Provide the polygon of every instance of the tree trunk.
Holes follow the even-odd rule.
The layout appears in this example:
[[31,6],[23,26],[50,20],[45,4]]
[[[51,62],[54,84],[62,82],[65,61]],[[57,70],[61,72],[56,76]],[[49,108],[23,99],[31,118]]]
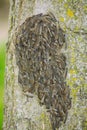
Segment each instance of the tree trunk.
[[[25,94],[26,83],[24,86],[23,78],[22,83],[23,84],[21,84],[18,79],[20,78],[20,72],[19,74],[20,68],[18,62],[17,64],[17,59],[19,59],[19,55],[15,55],[17,54],[15,53],[20,51],[15,51],[16,45],[15,47],[16,42],[20,43],[22,43],[16,40],[18,40],[22,39],[22,38],[21,35],[23,23],[25,24],[26,19],[33,16],[41,13],[46,14],[48,14],[48,12],[52,12],[56,18],[59,22],[60,27],[65,31],[66,35],[66,41],[65,48],[67,48],[67,52],[64,48],[62,51],[67,57],[68,61],[67,65],[69,69],[69,72],[67,76],[67,82],[71,89],[72,102],[72,106],[68,114],[68,117],[66,123],[61,125],[60,127],[58,126],[60,130],[86,130],[87,128],[87,99],[86,95],[87,91],[86,84],[86,74],[85,76],[86,68],[86,43],[87,37],[86,39],[87,31],[87,22],[86,12],[87,10],[86,5],[86,1],[84,0],[79,0],[81,1],[76,0],[72,1],[66,0],[31,0],[33,1],[25,0],[10,0],[10,4],[9,25],[9,38],[7,46],[6,72],[6,76],[5,97],[5,104],[4,119],[3,130],[56,130],[57,127],[53,128],[52,123],[50,119],[50,115],[48,111],[47,110],[47,106],[46,102],[41,105],[40,104],[39,100],[42,100],[37,97],[36,89],[33,93],[29,90],[27,90]],[[21,37],[20,39],[17,38]]]

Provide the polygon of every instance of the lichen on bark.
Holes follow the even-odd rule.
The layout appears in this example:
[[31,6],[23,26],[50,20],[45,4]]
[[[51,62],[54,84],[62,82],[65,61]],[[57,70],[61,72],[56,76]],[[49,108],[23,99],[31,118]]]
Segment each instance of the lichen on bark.
[[[9,43],[8,48],[6,65],[7,65],[6,73],[6,77],[5,98],[5,103],[4,124],[4,130],[13,130],[28,129],[28,124],[31,123],[30,120],[28,121],[33,114],[32,111],[26,111],[26,110],[30,105],[32,110],[31,102],[29,106],[28,105],[29,102],[25,105],[27,101],[26,96],[24,96],[23,92],[20,85],[18,85],[18,66],[16,65],[15,48],[14,44],[13,43],[13,34],[15,34],[15,29],[22,24],[25,20],[27,18],[35,14],[44,12],[47,13],[47,11],[51,11],[56,17],[59,21],[60,25],[61,28],[66,31],[67,51],[65,51],[66,56],[67,54],[69,72],[67,77],[67,81],[70,86],[71,86],[72,106],[71,110],[69,111],[68,118],[65,124],[61,124],[63,125],[58,129],[63,130],[71,130],[75,129],[80,130],[86,130],[87,128],[87,96],[86,98],[87,92],[87,78],[86,73],[87,67],[86,62],[87,46],[86,48],[87,40],[86,36],[87,34],[87,18],[86,14],[87,10],[87,4],[86,0],[79,0],[81,1],[75,0],[71,1],[69,0],[36,0],[32,1],[26,0],[10,0],[10,8],[9,29]],[[36,112],[39,117],[44,110],[45,112],[45,108],[41,107],[38,106],[38,100],[33,100],[35,101],[33,105],[34,115]],[[40,129],[44,129],[50,130],[52,129],[50,124],[49,115],[45,118],[49,121],[46,125],[43,120],[43,119],[39,122]],[[32,127],[33,128],[38,130],[38,122],[37,125]],[[21,9],[21,13],[19,4],[20,6],[21,1],[23,1]],[[24,105],[24,110],[22,110],[22,109]],[[39,10],[42,9],[42,6],[44,10]],[[37,108],[37,112],[35,111]],[[27,114],[28,119],[26,117]],[[35,118],[37,122],[37,119]],[[32,98],[35,99],[37,98]],[[19,113],[20,110],[20,115]]]

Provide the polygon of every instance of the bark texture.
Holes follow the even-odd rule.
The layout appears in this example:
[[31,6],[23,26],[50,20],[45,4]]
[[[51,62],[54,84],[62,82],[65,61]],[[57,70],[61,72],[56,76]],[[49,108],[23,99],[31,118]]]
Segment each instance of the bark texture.
[[6,72],[6,77],[5,98],[5,105],[4,118],[4,122],[3,129],[6,130],[51,130],[52,128],[49,116],[49,114],[46,110],[46,106],[40,106],[39,103],[37,95],[33,95],[33,98],[29,98],[28,95],[26,96],[18,82],[18,73],[19,69],[16,63],[15,50],[14,42],[13,41],[13,37],[15,33],[15,29],[19,26],[29,17],[37,14],[42,13],[46,14],[47,12],[51,12],[55,15],[58,20],[60,24],[60,26],[66,33],[66,37],[67,45],[65,45],[65,48],[68,48],[68,52],[63,49],[68,58],[68,62],[69,72],[67,77],[67,81],[70,86],[71,86],[72,106],[71,110],[69,112],[68,118],[65,124],[61,124],[63,125],[58,129],[63,130],[86,130],[87,128],[87,93],[86,72],[87,68],[86,61],[86,57],[87,51],[86,47],[87,41],[86,34],[87,36],[87,4],[86,0],[79,0],[81,1],[75,0],[72,1],[68,0],[32,0],[33,1],[25,0],[10,0],[10,5],[9,26],[9,41],[7,45],[7,56],[6,67],[7,65]]

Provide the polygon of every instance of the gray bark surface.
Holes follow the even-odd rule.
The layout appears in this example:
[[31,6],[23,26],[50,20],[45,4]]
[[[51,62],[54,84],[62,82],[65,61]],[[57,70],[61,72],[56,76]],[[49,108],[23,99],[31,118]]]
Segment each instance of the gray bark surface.
[[68,48],[68,51],[62,50],[66,55],[68,58],[68,63],[69,72],[67,77],[67,81],[71,88],[72,104],[71,110],[69,111],[68,118],[65,124],[61,124],[63,125],[58,129],[61,130],[86,130],[87,128],[87,81],[86,74],[87,66],[86,62],[87,46],[86,47],[87,41],[87,37],[86,39],[87,31],[87,2],[84,0],[74,0],[73,2],[68,0],[32,0],[33,1],[27,0],[10,0],[10,4],[9,25],[9,40],[7,46],[6,72],[6,76],[5,97],[5,102],[4,119],[3,130],[52,130],[51,123],[49,118],[49,114],[46,110],[46,109],[45,105],[40,106],[39,103],[37,95],[33,95],[33,98],[28,98],[23,91],[21,85],[19,85],[18,80],[18,73],[19,69],[16,63],[15,50],[14,41],[13,37],[15,33],[16,28],[22,24],[26,19],[27,18],[40,13],[44,13],[51,12],[55,15],[59,22],[62,29],[65,30],[66,34],[66,38],[67,44],[68,45],[64,46]]

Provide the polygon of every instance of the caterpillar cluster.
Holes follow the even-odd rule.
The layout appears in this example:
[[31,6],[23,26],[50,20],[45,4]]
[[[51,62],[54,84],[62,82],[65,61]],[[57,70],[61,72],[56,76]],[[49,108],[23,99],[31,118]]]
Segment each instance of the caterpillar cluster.
[[68,86],[67,86],[65,81],[66,75],[66,59],[65,55],[61,53],[61,49],[65,41],[65,36],[63,31],[60,27],[55,17],[52,13],[49,13],[44,15],[42,14],[35,15],[26,19],[24,23],[20,26],[16,35],[15,44],[15,52],[17,64],[19,68],[18,82],[23,86],[23,90],[25,91],[27,86],[27,92],[38,94],[37,95],[41,104],[46,106],[48,113],[49,111],[53,130],[55,130],[60,127],[61,123],[66,121],[67,117],[68,110],[70,109],[71,105],[70,91]]

